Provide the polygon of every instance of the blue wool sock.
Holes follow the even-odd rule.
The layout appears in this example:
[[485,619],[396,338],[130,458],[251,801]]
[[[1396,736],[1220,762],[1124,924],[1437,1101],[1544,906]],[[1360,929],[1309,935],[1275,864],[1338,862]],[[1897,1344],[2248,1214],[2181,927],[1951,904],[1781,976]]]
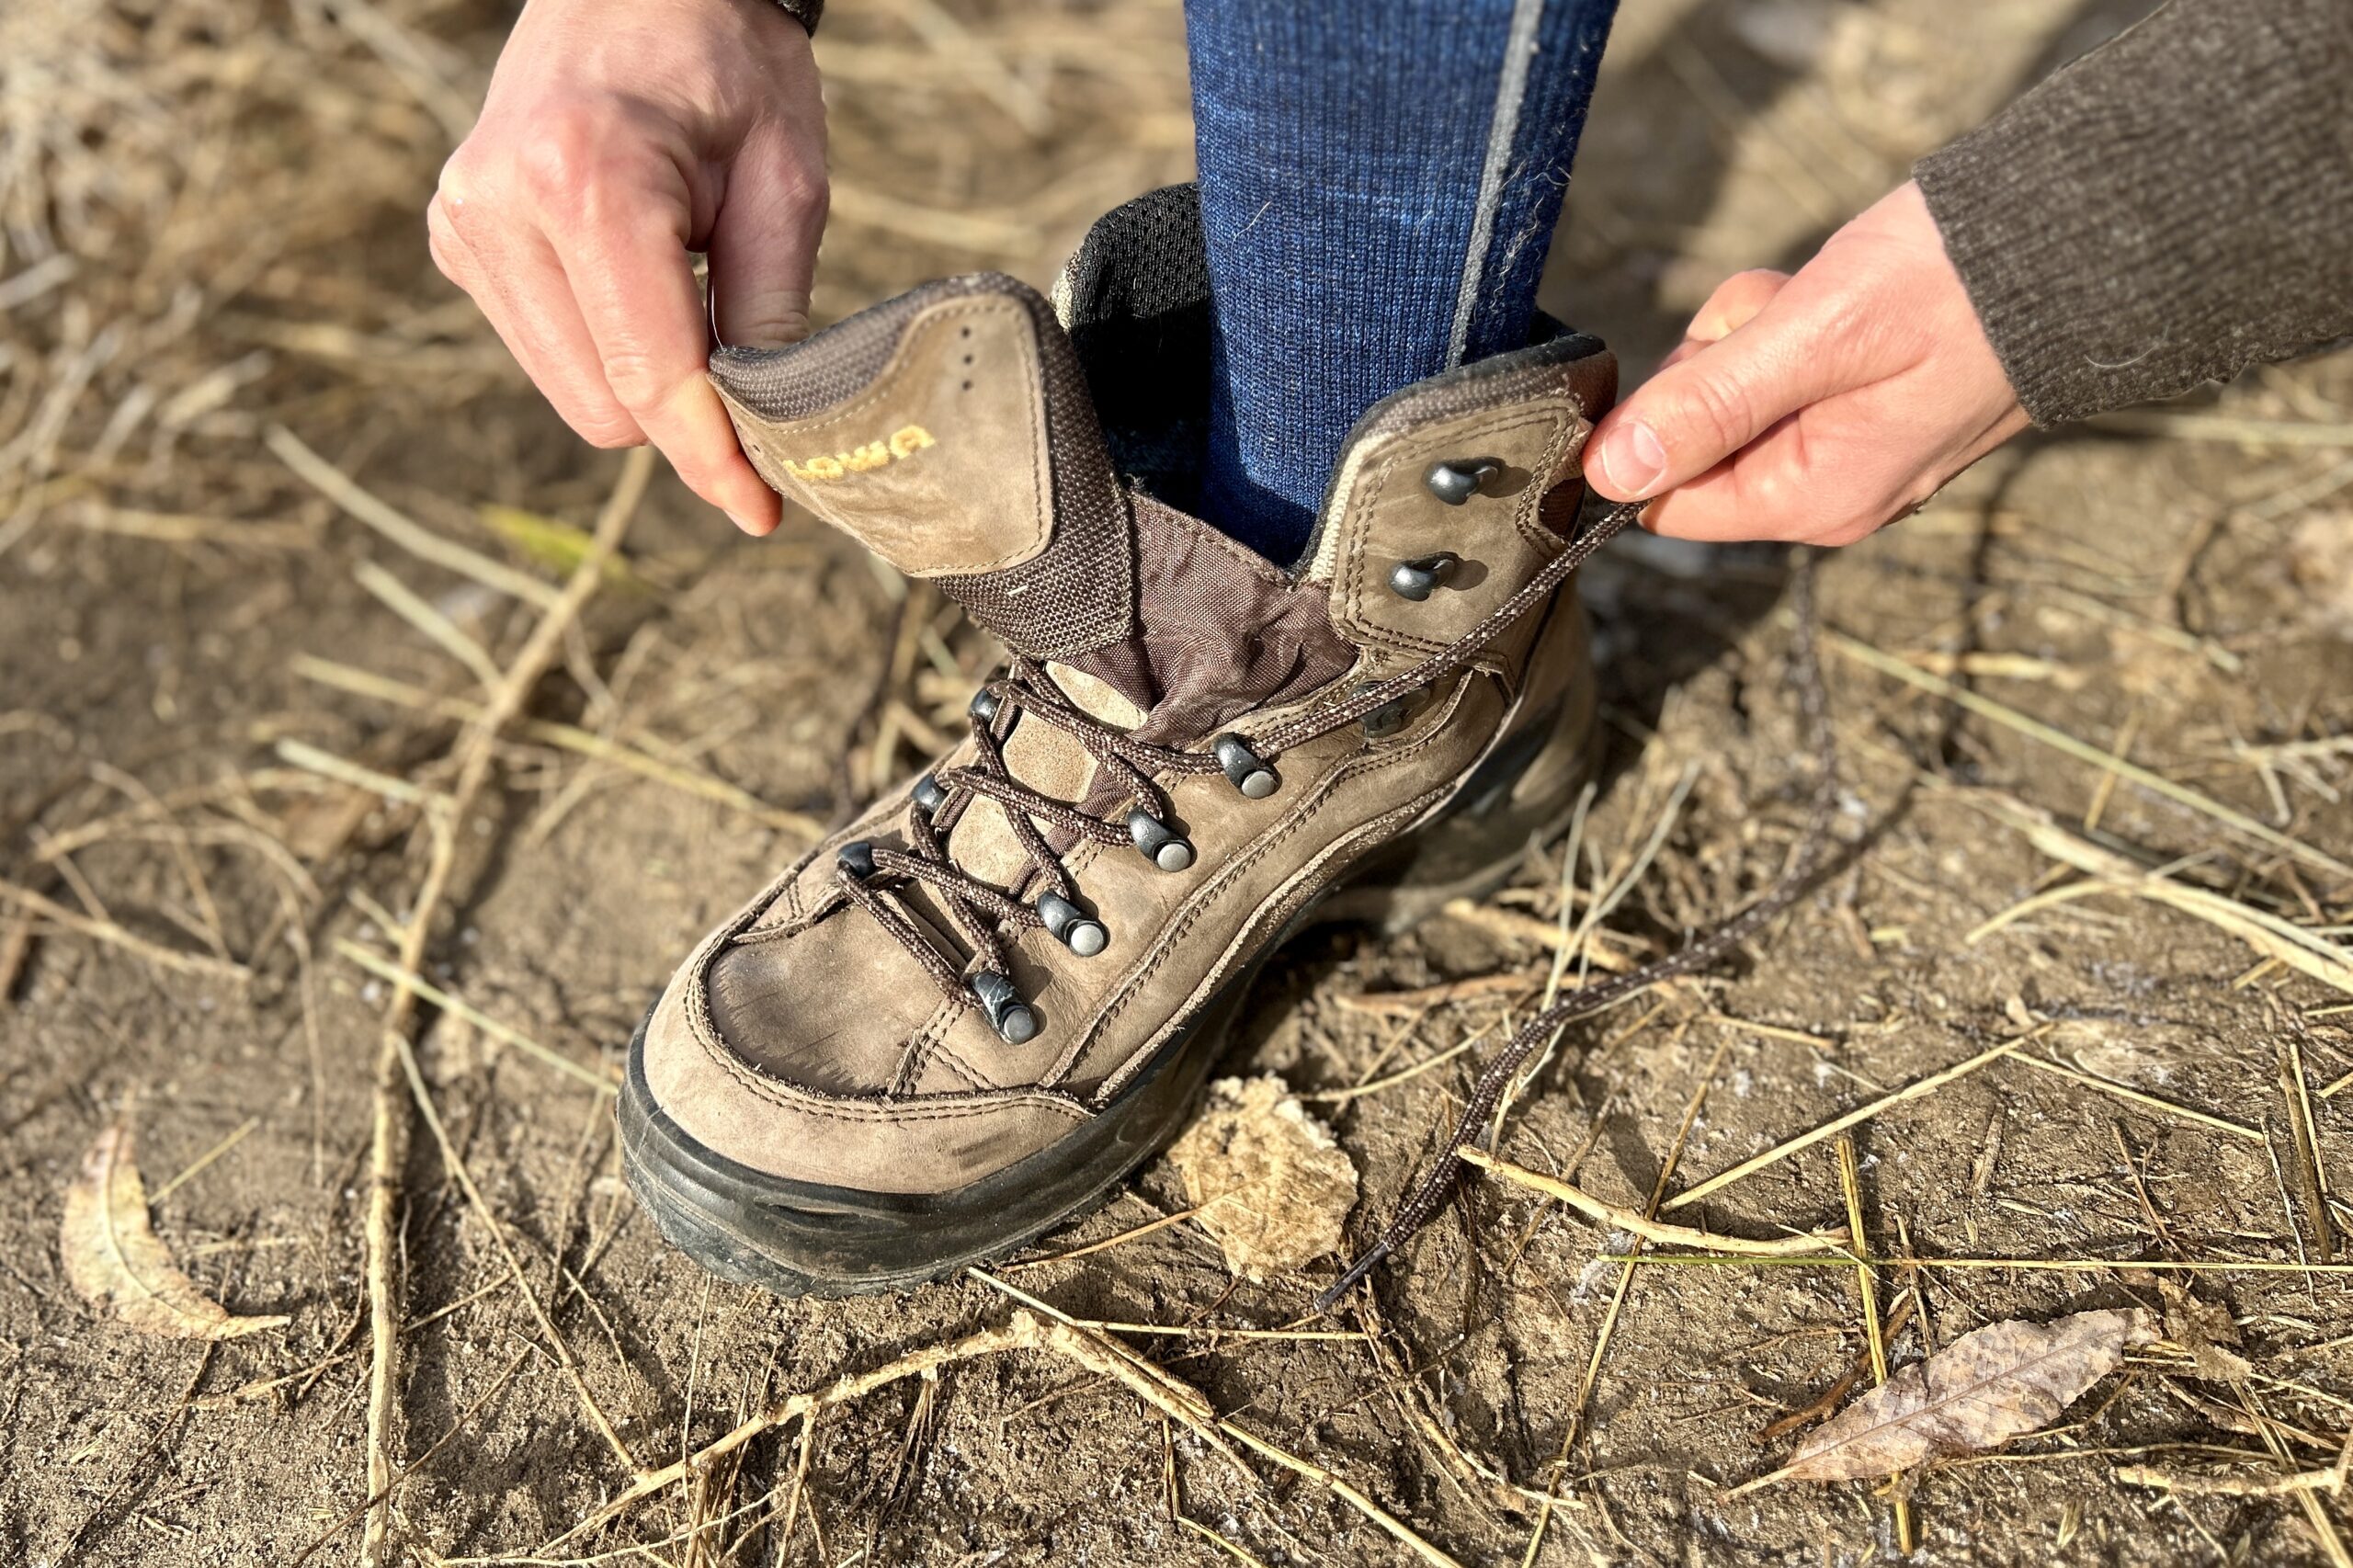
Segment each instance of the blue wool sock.
[[1215,320],[1213,378],[1202,505],[1207,520],[1279,563],[1290,564],[1305,547],[1331,470],[1352,424],[1380,398],[1443,369],[1526,344],[1538,284],[1616,0],[1185,0],[1199,176]]

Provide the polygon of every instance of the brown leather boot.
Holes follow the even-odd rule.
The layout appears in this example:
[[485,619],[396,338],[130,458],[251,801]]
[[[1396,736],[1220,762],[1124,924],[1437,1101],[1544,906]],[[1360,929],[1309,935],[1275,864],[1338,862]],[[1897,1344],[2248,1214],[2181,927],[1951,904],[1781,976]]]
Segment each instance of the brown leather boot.
[[1179,1128],[1258,967],[1310,918],[1340,911],[1399,924],[1501,881],[1530,842],[1563,827],[1586,773],[1595,700],[1584,625],[1566,578],[1597,540],[1576,540],[1579,448],[1614,393],[1614,361],[1597,341],[1552,328],[1528,348],[1432,378],[1382,401],[1352,431],[1304,560],[1280,571],[1180,510],[1208,398],[1207,270],[1189,187],[1133,201],[1097,225],[1049,304],[1016,279],[988,273],[928,284],[784,350],[722,351],[711,366],[749,454],[776,488],[957,599],[1012,653],[972,704],[970,738],[794,867],[700,943],[632,1040],[620,1113],[629,1180],[668,1237],[717,1274],[791,1295],[904,1287],[999,1255],[1085,1211]]

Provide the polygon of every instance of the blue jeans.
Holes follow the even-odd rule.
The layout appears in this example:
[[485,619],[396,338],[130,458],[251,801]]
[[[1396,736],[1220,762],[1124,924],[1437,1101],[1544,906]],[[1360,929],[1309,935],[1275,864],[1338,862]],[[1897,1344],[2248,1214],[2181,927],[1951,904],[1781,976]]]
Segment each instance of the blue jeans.
[[1209,521],[1286,565],[1304,548],[1326,483],[1350,426],[1381,397],[1450,367],[1523,346],[1615,0],[1185,0],[1200,187],[1217,330],[1203,507]]

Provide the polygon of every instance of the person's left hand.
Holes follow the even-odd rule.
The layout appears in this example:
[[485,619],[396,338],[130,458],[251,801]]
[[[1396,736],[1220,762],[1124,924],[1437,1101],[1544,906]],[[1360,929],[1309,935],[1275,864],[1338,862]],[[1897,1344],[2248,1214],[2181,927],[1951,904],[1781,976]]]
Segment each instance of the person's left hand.
[[1838,231],[1795,276],[1763,270],[1737,274],[1716,290],[1659,372],[1599,423],[1588,445],[1585,476],[1598,494],[1621,501],[1656,496],[1643,526],[1670,537],[1717,541],[1770,540],[1843,546],[1919,507],[1947,481],[2029,424],[1977,318],[1917,186],[1907,183]]
[[[443,273],[475,299],[533,381],[576,433],[600,448],[654,443],[688,485],[754,536],[778,527],[781,505],[743,453],[724,406],[705,373],[712,330],[728,345],[779,347],[808,335],[811,276],[827,210],[824,104],[807,27],[770,0],[530,0],[499,56],[480,120],[448,162],[426,215],[431,253]],[[689,252],[708,252],[710,304],[696,285]]]

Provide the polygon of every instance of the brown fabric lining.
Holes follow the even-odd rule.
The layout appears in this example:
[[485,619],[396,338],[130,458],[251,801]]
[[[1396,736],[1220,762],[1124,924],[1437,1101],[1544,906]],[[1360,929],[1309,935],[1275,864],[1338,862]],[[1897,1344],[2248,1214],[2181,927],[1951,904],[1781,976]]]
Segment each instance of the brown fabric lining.
[[1147,712],[1135,737],[1160,744],[1183,744],[1204,737],[1242,713],[1287,704],[1331,682],[1350,668],[1355,652],[1333,629],[1325,590],[1299,585],[1210,527],[1148,496],[1137,495],[1132,502],[1140,565],[1137,637],[1065,662],[1108,683]]

